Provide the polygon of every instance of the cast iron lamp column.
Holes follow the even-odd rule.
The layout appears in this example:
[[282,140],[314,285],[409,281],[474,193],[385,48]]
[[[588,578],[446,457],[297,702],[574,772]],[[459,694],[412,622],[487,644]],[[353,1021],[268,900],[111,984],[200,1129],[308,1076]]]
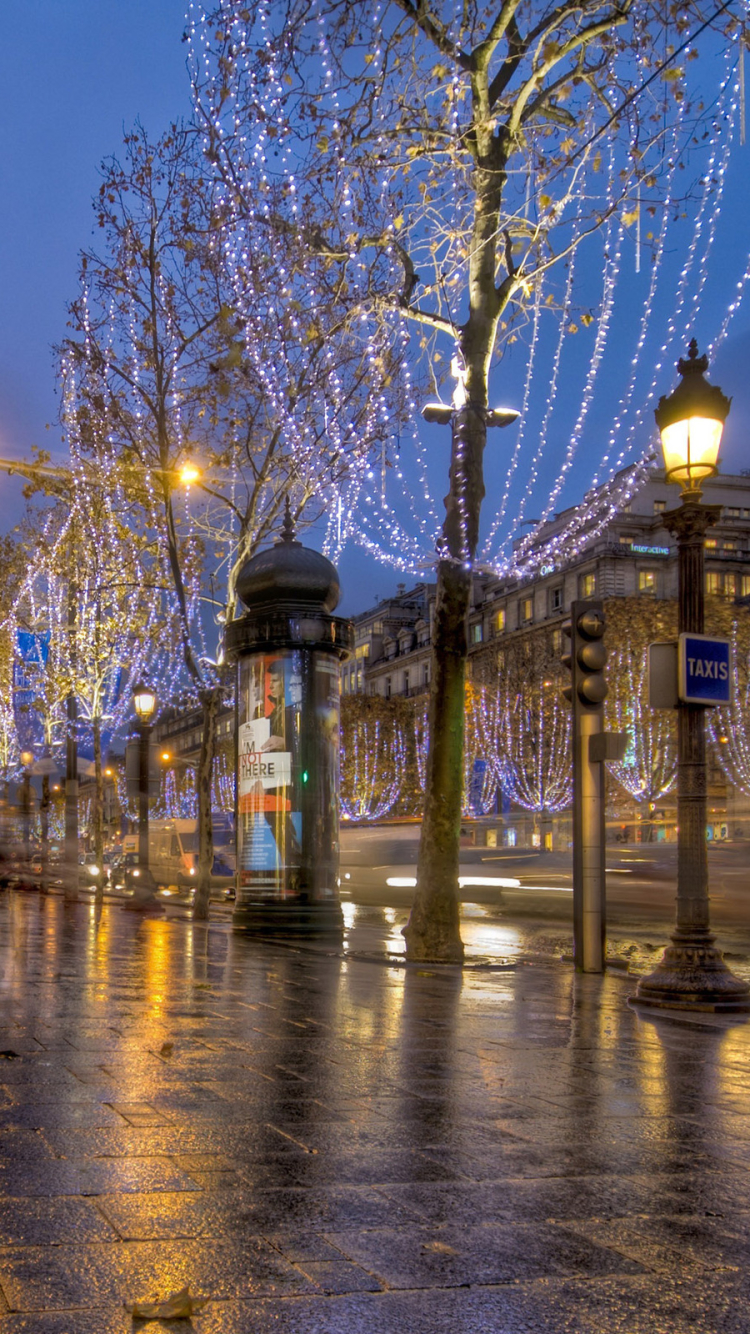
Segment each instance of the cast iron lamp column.
[[[678,867],[676,927],[657,969],[639,982],[634,1001],[656,1007],[703,1010],[750,1010],[750,986],[733,975],[725,964],[710,928],[706,819],[707,815],[704,705],[678,703],[678,759],[677,782],[678,830]],[[701,504],[701,483],[718,472],[717,461],[722,432],[731,401],[703,378],[709,364],[692,339],[688,357],[677,362],[682,380],[672,395],[661,398],[655,414],[663,442],[666,480],[681,484],[683,505],[663,515],[664,526],[676,537],[678,548],[678,633],[700,634],[704,633],[704,535],[720,518],[721,506]]]
[[148,880],[149,860],[149,757],[151,724],[156,708],[156,694],[148,687],[140,683],[133,688],[133,699],[135,711],[139,722],[139,813],[138,828],[139,840],[138,863],[141,876],[144,880]]
[[22,824],[23,859],[26,875],[30,870],[31,853],[30,849],[31,829],[31,768],[34,758],[33,753],[29,751],[22,751],[20,758],[24,770],[20,793],[20,805]]

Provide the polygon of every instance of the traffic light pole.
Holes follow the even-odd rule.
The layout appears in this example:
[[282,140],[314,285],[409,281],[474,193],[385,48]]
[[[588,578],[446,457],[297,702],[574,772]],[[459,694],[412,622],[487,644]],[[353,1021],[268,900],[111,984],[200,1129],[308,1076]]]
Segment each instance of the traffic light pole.
[[602,973],[604,965],[606,928],[604,786],[603,764],[591,760],[591,739],[602,731],[602,717],[595,713],[581,713],[573,737],[573,894],[574,916],[574,957],[577,970],[590,973]]
[[563,627],[570,638],[570,653],[563,656],[563,663],[571,669],[571,681],[562,691],[572,705],[574,957],[577,970],[589,973],[600,973],[604,970],[606,913],[604,779],[604,761],[622,759],[627,741],[626,734],[603,732],[603,704],[607,691],[604,669],[607,657],[603,641],[605,622],[602,601],[588,600],[572,603],[570,624]]
[[601,973],[604,967],[606,919],[604,844],[604,777],[602,760],[597,758],[592,742],[603,730],[603,700],[607,693],[603,670],[606,657],[602,638],[605,627],[602,602],[588,600],[571,604],[571,651],[568,660],[571,670],[571,687],[566,692],[572,704],[573,794],[573,867],[574,957],[576,969],[589,973]]

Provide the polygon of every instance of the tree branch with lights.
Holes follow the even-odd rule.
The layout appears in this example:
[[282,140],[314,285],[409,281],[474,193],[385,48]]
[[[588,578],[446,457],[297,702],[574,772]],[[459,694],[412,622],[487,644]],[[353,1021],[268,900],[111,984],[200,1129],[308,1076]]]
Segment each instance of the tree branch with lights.
[[[444,522],[435,549],[438,580],[431,679],[430,744],[415,902],[406,934],[409,958],[459,961],[463,956],[458,917],[458,860],[463,777],[466,632],[479,540],[491,371],[523,322],[544,276],[573,262],[575,252],[615,215],[629,216],[644,191],[656,211],[675,203],[662,147],[665,122],[690,100],[682,66],[656,84],[644,77],[669,28],[682,35],[705,19],[709,7],[600,0],[554,4],[531,0],[505,0],[492,8],[393,0],[376,8],[345,0],[299,6],[292,1],[251,12],[238,0],[226,0],[190,26],[193,77],[207,152],[224,190],[228,217],[235,226],[249,201],[287,220],[277,234],[295,254],[311,302],[317,290],[331,290],[331,271],[337,271],[336,300],[352,320],[337,315],[334,327],[367,336],[373,349],[418,329],[409,346],[421,357],[425,384],[437,363],[439,342],[449,339],[463,390],[453,416],[452,459]],[[610,144],[619,165],[597,184],[598,156],[603,143]],[[705,114],[696,101],[689,112],[697,124]],[[305,252],[305,236],[326,238]],[[394,525],[395,545],[405,546]]]

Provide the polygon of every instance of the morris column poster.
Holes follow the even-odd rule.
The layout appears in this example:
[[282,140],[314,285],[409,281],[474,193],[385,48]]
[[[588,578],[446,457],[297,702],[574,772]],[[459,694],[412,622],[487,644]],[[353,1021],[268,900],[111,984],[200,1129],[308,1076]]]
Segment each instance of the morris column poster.
[[298,749],[301,690],[301,679],[295,653],[288,651],[251,659],[242,665],[241,680],[242,706],[238,731],[238,770],[239,870],[241,883],[265,885],[271,895],[292,890],[295,869],[299,863],[300,815],[295,802],[295,762]]

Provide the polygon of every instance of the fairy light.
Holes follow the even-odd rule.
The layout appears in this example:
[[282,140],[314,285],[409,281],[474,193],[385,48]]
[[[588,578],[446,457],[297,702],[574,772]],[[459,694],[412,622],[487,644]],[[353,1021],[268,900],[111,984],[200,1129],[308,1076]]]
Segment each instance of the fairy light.
[[[517,529],[523,522],[527,502],[538,480],[540,466],[548,440],[549,427],[556,401],[561,358],[568,328],[575,270],[576,249],[570,257],[564,293],[562,314],[559,323],[558,337],[553,357],[549,391],[539,432],[537,448],[531,459],[528,484],[521,499],[515,524]],[[574,233],[575,237],[580,237],[580,228],[576,227]]]
[[[685,96],[671,120],[667,141],[653,152],[665,201],[656,238],[648,238],[652,256],[635,351],[604,447],[593,451],[585,437],[612,340],[624,236],[620,217],[612,216],[604,231],[604,277],[592,355],[585,367],[575,423],[562,439],[556,430],[567,324],[579,281],[569,268],[564,290],[549,275],[532,280],[537,254],[523,259],[533,287],[533,319],[523,396],[524,409],[534,400],[540,370],[545,380],[541,430],[529,450],[529,427],[522,421],[479,567],[526,577],[541,565],[569,560],[611,519],[615,507],[635,491],[648,465],[638,439],[654,392],[637,390],[646,357],[651,371],[667,357],[682,320],[696,316],[719,235],[719,210],[698,199],[696,223],[682,270],[676,274],[668,245],[675,173],[686,137]],[[362,350],[362,364],[372,372],[383,349],[387,319],[371,324],[370,272],[354,238],[350,207],[358,194],[370,144],[389,144],[389,96],[396,77],[383,61],[383,7],[372,13],[370,76],[384,80],[384,96],[373,103],[367,147],[347,138],[353,112],[346,56],[323,2],[315,0],[301,26],[306,73],[305,96],[313,100],[318,116],[314,132],[294,118],[303,91],[285,43],[284,16],[266,3],[249,18],[239,5],[226,0],[220,26],[232,35],[220,50],[231,62],[219,76],[216,39],[191,7],[191,67],[196,100],[216,153],[234,171],[217,172],[219,200],[230,209],[220,232],[239,276],[265,234],[255,218],[279,206],[291,224],[300,218],[301,181],[316,150],[327,171],[325,191],[314,178],[309,187],[323,203],[336,203],[339,215],[329,239],[349,253],[342,269],[351,288],[353,319],[349,327]],[[352,538],[379,558],[413,574],[430,568],[440,524],[429,481],[434,471],[423,449],[410,388],[406,390],[412,429],[388,425],[389,395],[376,383],[360,425],[369,427],[380,465],[364,450],[357,455],[357,469],[329,486],[313,484],[313,493],[327,513],[326,548],[335,554]],[[420,269],[444,276],[429,287],[444,310],[444,292],[458,298],[465,268],[465,172],[460,122],[466,94],[464,74],[450,56],[438,97],[445,138],[444,174],[428,155],[409,164],[411,182],[404,187],[405,154],[385,152],[371,179],[372,196],[393,245],[385,245],[377,263],[398,274],[396,243],[402,233]],[[609,170],[597,181],[596,151],[584,153],[550,209],[572,237],[586,226],[579,200],[587,200],[590,212],[613,203],[612,180],[630,169],[629,148],[615,126],[608,134]],[[529,151],[521,173],[508,169],[508,218],[526,218],[540,195],[555,175]],[[575,518],[548,542],[545,526],[586,443],[592,484]],[[319,292],[313,255],[309,275],[279,270],[279,290],[295,301],[302,292],[301,310],[288,321],[293,338],[304,336],[306,300]],[[702,180],[717,179],[712,202],[720,204],[729,157],[727,138],[716,136],[706,149]],[[558,341],[541,357],[542,290],[561,293]],[[429,224],[421,225],[417,190],[442,179],[454,187],[444,192],[445,208],[435,203]],[[276,366],[257,369],[269,402],[280,412],[289,396]],[[319,404],[301,423],[285,423],[287,447],[302,454],[311,444],[310,421],[322,410]],[[402,369],[413,344],[396,314],[389,335],[401,361],[401,386],[408,385]],[[639,182],[635,192],[636,250],[642,255],[647,183]],[[658,304],[669,285],[671,322],[652,356]],[[633,80],[629,52],[612,54],[612,88]],[[459,485],[457,502],[462,529],[456,558],[467,562],[466,503]],[[402,450],[391,471],[381,466],[386,432],[390,440],[400,437]],[[532,498],[539,521],[518,541],[519,523]],[[460,36],[463,17],[455,12],[446,20],[447,48]],[[335,404],[332,419],[336,449],[348,447]],[[332,372],[328,400],[344,401],[343,381]],[[730,319],[740,304],[750,273],[737,284]],[[636,451],[641,455],[623,480],[617,473]],[[511,496],[517,484],[521,500],[510,521]],[[716,118],[726,115],[726,99],[720,88]],[[460,475],[463,440],[458,432],[456,446]],[[215,95],[220,87],[228,94],[221,108]],[[327,138],[326,148],[315,147],[316,135]],[[645,181],[650,166],[644,157],[640,168]]]
[[745,793],[750,795],[750,654],[738,635],[738,628],[735,623],[732,628],[732,648],[734,667],[734,676],[729,704],[706,711],[707,729],[716,759],[728,779]]
[[342,727],[340,753],[341,775],[340,804],[344,819],[375,820],[383,818],[397,803],[403,787],[406,762],[406,745],[403,731],[396,724],[388,732],[387,743],[382,731],[380,720],[357,719],[349,726]]
[[491,526],[483,551],[483,559],[490,562],[494,541],[506,514],[512,479],[516,472],[523,451],[538,340],[544,287],[544,280],[542,276],[535,287],[531,338],[522,398],[519,427],[499,507]]
[[617,649],[612,656],[612,670],[607,672],[612,686],[605,707],[608,726],[617,731],[628,733],[629,743],[624,759],[610,764],[609,768],[619,783],[637,803],[652,803],[672,789],[676,781],[677,765],[675,726],[672,718],[663,711],[650,709],[647,700],[647,660],[641,645],[635,650],[627,645]]

